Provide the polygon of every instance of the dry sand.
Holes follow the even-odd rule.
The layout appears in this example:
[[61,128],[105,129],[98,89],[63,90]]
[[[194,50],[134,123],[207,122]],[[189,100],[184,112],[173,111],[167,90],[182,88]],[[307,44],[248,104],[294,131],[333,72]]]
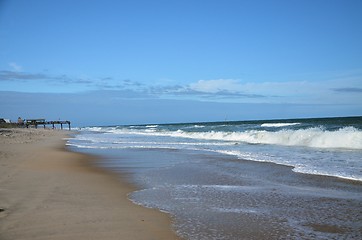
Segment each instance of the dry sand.
[[134,188],[121,180],[113,174],[92,166],[92,156],[66,151],[64,145],[68,132],[39,129],[0,129],[0,240],[13,239],[108,239],[178,239],[172,230],[169,216],[160,212],[135,205],[127,199],[127,194]]

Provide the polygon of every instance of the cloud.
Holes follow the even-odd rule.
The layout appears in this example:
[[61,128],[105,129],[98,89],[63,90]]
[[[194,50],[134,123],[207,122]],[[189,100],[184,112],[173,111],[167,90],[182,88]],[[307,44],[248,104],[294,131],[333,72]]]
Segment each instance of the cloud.
[[138,91],[142,91],[146,94],[159,98],[183,99],[216,100],[230,100],[250,98],[263,98],[266,96],[259,94],[247,93],[242,91],[242,85],[236,80],[228,80],[221,79],[217,80],[202,80],[186,85],[175,85],[155,86],[151,85],[151,86],[142,85],[142,88],[135,89]]
[[[343,104],[354,103],[361,100],[359,95],[362,91],[360,76],[320,81],[309,81],[251,82],[234,79],[222,79],[200,80],[186,84],[172,84],[169,82],[160,84],[141,82],[130,79],[118,79],[110,76],[106,76],[95,78],[84,76],[76,77],[65,74],[58,75],[46,73],[32,73],[12,71],[0,71],[0,84],[7,81],[12,83],[4,83],[4,86],[11,85],[19,91],[18,87],[21,86],[24,92],[32,89],[43,92],[74,92],[107,91],[113,91],[112,96],[118,99],[134,98],[143,99],[168,99],[187,100],[210,101],[236,103],[259,103],[328,104]],[[35,82],[39,82],[38,86],[32,88]],[[18,80],[22,84],[15,84]],[[5,90],[12,90],[10,87]]]
[[136,87],[140,87],[145,85],[141,83],[136,81],[133,81],[129,79],[126,79],[121,81],[124,86]]
[[14,71],[18,72],[22,71],[23,68],[21,68],[23,67],[14,62],[10,62],[9,65]]
[[146,91],[143,89],[147,87],[142,83],[128,79],[120,80],[109,77],[105,77],[107,78],[101,78],[100,80],[96,79],[93,81],[93,85],[94,89],[92,90],[116,90],[123,91],[128,90],[132,92],[137,92],[141,93]]
[[[36,82],[41,83],[41,89],[37,86],[35,91],[48,92],[72,92],[77,91],[79,92],[101,90],[117,90],[122,91],[123,95],[127,90],[131,93],[125,95],[129,96],[131,94],[139,96],[140,94],[151,93],[150,87],[140,82],[127,79],[120,80],[112,77],[101,77],[95,78],[84,76],[73,76],[65,74],[36,73],[2,70],[0,73],[0,83],[8,84],[10,82],[15,89],[18,90],[17,86],[30,90],[34,88]],[[28,83],[29,88],[26,87]]]
[[237,92],[241,91],[242,87],[242,86],[239,82],[239,81],[232,79],[219,79],[215,80],[199,80],[198,82],[190,84],[189,87],[192,90],[199,92],[211,93],[226,92]]
[[[361,82],[356,78],[339,78],[337,79],[314,81],[303,81],[255,82],[250,82],[233,79],[201,80],[179,89],[174,94],[189,96],[197,97],[211,100],[211,99],[223,101],[236,102],[263,103],[290,103],[299,104],[303,103],[314,104],[342,104],[355,103],[360,95],[356,94],[362,92]],[[340,92],[337,96],[336,92]],[[356,93],[354,94],[347,94],[349,93]]]
[[332,90],[336,92],[349,93],[362,93],[362,88],[347,87],[345,88],[333,88]]
[[200,80],[196,82],[186,85],[156,86],[152,86],[148,88],[148,93],[161,96],[164,95],[169,97],[184,98],[200,99],[213,100],[211,99],[218,100],[236,99],[255,98],[264,98],[264,95],[258,94],[250,93],[243,91],[243,86],[238,80],[230,79],[219,79],[215,80]]
[[12,71],[0,71],[0,81],[7,81],[26,80],[38,80],[45,79],[46,77],[46,75],[42,74],[37,74],[27,73]]
[[65,84],[90,84],[94,82],[90,79],[84,78],[77,77],[79,78],[69,77],[68,75],[62,74],[64,75],[54,76],[47,76],[47,80],[51,81],[58,82]]
[[297,101],[302,102],[299,98],[302,96],[310,96],[327,90],[325,87],[321,86],[317,83],[305,81],[268,82],[250,82],[233,79],[217,79],[215,80],[200,80],[185,87],[181,93],[187,95],[197,95],[208,98],[237,100],[244,101],[245,99],[261,101],[273,102],[286,101],[282,99],[287,99],[291,97],[296,97]]
[[45,80],[50,83],[79,84],[86,84],[93,83],[93,81],[89,79],[71,77],[65,74],[59,75],[54,75],[39,73],[31,73],[12,71],[8,71],[2,70],[4,71],[0,71],[0,81],[28,81]]
[[223,100],[230,99],[234,99],[257,98],[262,98],[266,97],[266,96],[258,94],[251,94],[239,92],[232,92],[225,90],[220,91],[216,92],[210,92],[198,91],[187,88],[179,88],[175,90],[177,91],[170,91],[166,93],[164,92],[165,94],[184,97],[191,97],[196,98],[194,97],[204,98],[210,100],[215,99],[225,99]]

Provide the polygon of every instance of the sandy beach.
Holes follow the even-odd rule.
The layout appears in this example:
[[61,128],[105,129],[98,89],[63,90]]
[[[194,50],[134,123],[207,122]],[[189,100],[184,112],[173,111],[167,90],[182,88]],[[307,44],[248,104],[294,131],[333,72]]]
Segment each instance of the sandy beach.
[[105,170],[94,167],[92,163],[95,159],[89,155],[70,152],[65,149],[65,139],[70,132],[39,129],[0,129],[0,239],[4,240],[11,239],[128,239],[178,239],[171,228],[171,222],[169,216],[158,211],[137,206],[127,199],[127,194],[133,191],[134,187],[124,182],[117,176]]

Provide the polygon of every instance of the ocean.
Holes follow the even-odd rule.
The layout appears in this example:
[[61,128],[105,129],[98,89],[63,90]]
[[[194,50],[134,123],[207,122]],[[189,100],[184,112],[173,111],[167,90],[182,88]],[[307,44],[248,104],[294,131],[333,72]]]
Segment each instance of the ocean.
[[172,217],[175,230],[180,237],[188,239],[362,239],[362,117],[347,117],[341,118],[292,119],[282,120],[247,121],[136,125],[98,126],[82,128],[67,144],[72,150],[99,155],[102,160],[97,164],[126,176],[130,182],[138,186],[139,190],[129,194],[130,200],[137,204],[169,213]]

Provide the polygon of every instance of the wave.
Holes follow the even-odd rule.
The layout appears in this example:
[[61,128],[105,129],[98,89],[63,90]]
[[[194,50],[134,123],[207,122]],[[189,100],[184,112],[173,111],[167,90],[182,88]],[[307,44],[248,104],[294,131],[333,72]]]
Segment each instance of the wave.
[[264,123],[260,125],[262,126],[260,127],[283,127],[290,126],[299,125],[302,123]]
[[[260,128],[260,122],[257,129],[241,130],[237,128],[214,131],[206,128],[189,130],[184,128],[173,131],[169,128],[160,127],[156,129],[148,128],[135,128],[118,126],[114,127],[98,127],[85,129],[83,133],[68,141],[68,145],[75,148],[126,149],[132,148],[189,150],[202,151],[208,151],[235,156],[244,160],[263,162],[271,162],[292,167],[295,172],[310,174],[333,176],[348,179],[362,181],[362,178],[357,166],[360,166],[359,156],[362,150],[362,129],[351,127],[342,127],[336,130],[319,127],[304,129],[266,129]],[[282,148],[276,146],[299,146],[296,148]],[[321,149],[327,149],[333,151],[325,151]]]
[[362,132],[352,127],[347,127],[334,131],[327,131],[320,128],[314,128],[295,130],[283,130],[276,132],[266,132],[268,131],[252,132],[251,135],[251,141],[254,143],[275,144],[279,145],[298,146],[304,146],[318,148],[332,148],[336,149],[340,148],[345,149],[362,149]]
[[332,176],[348,180],[358,181],[362,181],[362,177],[351,174],[337,172],[337,173],[334,172],[332,173],[328,171],[324,170],[316,170],[305,168],[301,168],[297,166],[293,168],[294,173],[295,172],[314,175],[328,176]]
[[114,128],[92,129],[98,131],[104,131],[113,134],[126,134],[147,135],[172,137],[189,138],[198,140],[225,141],[240,142],[254,144],[269,144],[289,146],[302,146],[315,148],[334,149],[351,149],[362,150],[362,131],[353,127],[345,127],[334,131],[326,130],[321,127],[316,127],[312,128],[295,130],[291,129],[282,129],[278,131],[256,130],[251,130],[239,132],[219,131],[213,131],[201,132],[203,131],[191,132],[182,130],[172,131],[163,131],[151,128],[143,129],[116,129]]
[[182,130],[171,132],[155,132],[154,135],[165,136],[189,138],[204,140],[215,140],[224,141],[243,142],[253,144],[270,144],[290,146],[303,146],[316,148],[347,149],[356,149],[362,150],[362,131],[359,130],[353,127],[346,127],[335,131],[328,131],[321,128],[314,128],[294,130],[287,129],[274,132],[268,131],[253,130],[242,132],[222,132],[218,131],[202,132],[186,132]]

